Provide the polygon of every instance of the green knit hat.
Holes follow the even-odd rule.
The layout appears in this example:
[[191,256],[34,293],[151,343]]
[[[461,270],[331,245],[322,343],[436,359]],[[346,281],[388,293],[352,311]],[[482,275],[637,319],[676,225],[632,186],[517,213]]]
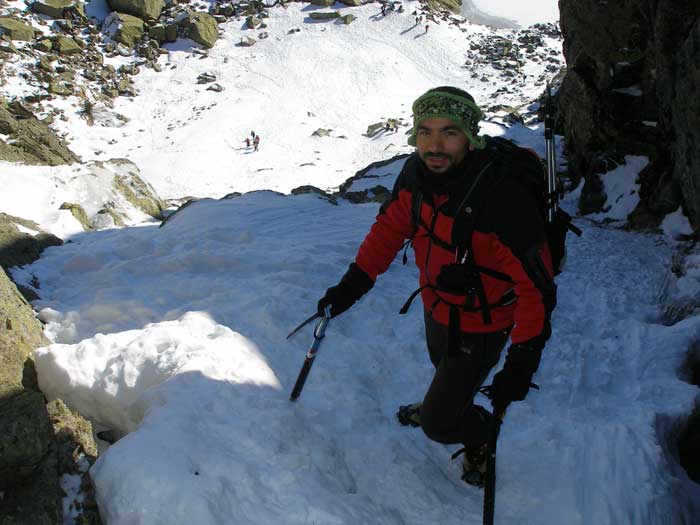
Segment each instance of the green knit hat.
[[475,149],[483,149],[486,144],[485,139],[478,135],[479,128],[478,124],[482,117],[482,112],[470,94],[460,89],[450,86],[442,86],[428,91],[417,99],[412,106],[414,120],[412,133],[408,140],[409,145],[416,146],[416,137],[420,124],[428,118],[446,118],[452,121],[464,132]]

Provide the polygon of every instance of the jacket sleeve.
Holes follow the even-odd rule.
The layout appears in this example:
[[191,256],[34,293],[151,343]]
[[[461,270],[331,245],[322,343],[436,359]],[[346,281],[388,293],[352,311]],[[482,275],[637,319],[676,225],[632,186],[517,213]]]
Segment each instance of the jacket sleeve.
[[489,207],[495,238],[493,242],[494,258],[498,266],[497,270],[509,275],[514,283],[514,290],[517,297],[514,316],[514,326],[511,337],[513,343],[524,343],[541,349],[551,334],[550,317],[556,305],[556,287],[549,248],[546,239],[543,220],[538,210],[534,197],[517,182],[504,182],[494,205]]
[[398,177],[389,200],[382,204],[374,223],[358,251],[355,262],[373,281],[388,268],[406,239],[412,235],[414,229],[411,217],[411,211],[412,195],[406,184],[406,176],[404,172]]

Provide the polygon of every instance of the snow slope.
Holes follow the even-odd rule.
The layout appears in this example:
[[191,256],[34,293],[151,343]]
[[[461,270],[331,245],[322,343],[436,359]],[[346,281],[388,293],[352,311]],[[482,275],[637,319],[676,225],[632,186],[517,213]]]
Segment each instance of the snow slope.
[[[542,75],[551,77],[546,61],[529,63],[517,86],[506,86],[492,79],[499,73],[490,66],[478,69],[463,66],[471,43],[485,36],[508,35],[509,31],[435,20],[426,34],[423,25],[416,26],[412,13],[420,3],[408,0],[404,12],[381,17],[378,3],[350,8],[337,3],[332,9],[358,17],[352,24],[314,21],[307,16],[319,7],[293,2],[286,9],[271,8],[265,31],[245,30],[243,17],[222,26],[222,37],[205,57],[193,52],[192,42],[182,41],[168,45],[169,53],[159,58],[163,71],[144,70],[134,78],[139,95],[133,99],[118,97],[113,109],[96,106],[104,120],[117,113],[128,117],[128,124],[90,126],[74,111],[67,111],[68,121],[56,123],[83,160],[109,156],[129,158],[139,166],[143,176],[163,198],[222,196],[233,191],[268,189],[285,192],[305,183],[332,189],[372,162],[410,150],[406,144],[412,101],[428,88],[448,84],[464,87],[482,104],[491,104],[499,87],[498,103],[520,106],[542,94],[545,84],[535,81]],[[398,133],[366,137],[367,126],[389,118],[404,118]],[[196,84],[196,78],[203,73],[213,74],[225,91],[218,93],[208,90],[211,84]],[[243,141],[253,130],[262,137],[259,152],[245,149]],[[243,37],[257,38],[263,32],[269,35],[250,48],[237,46]],[[560,53],[560,40],[545,38],[546,46]],[[329,138],[311,136],[319,128],[331,130]]]
[[[42,299],[34,304],[49,323],[48,332],[58,343],[38,352],[37,366],[43,391],[60,397],[87,416],[125,436],[103,454],[93,470],[100,507],[109,523],[345,523],[480,523],[482,492],[459,481],[459,464],[448,459],[455,449],[430,442],[419,430],[398,426],[394,414],[399,404],[421,399],[431,376],[418,305],[406,317],[395,314],[417,280],[415,267],[395,264],[365,299],[331,324],[301,397],[294,403],[287,400],[312,334],[309,328],[288,342],[285,334],[314,310],[317,297],[342,274],[374,217],[376,205],[331,205],[312,196],[286,197],[259,191],[233,200],[196,202],[172,217],[163,228],[145,227],[84,235],[65,247],[51,249],[29,269],[42,282]],[[672,327],[661,326],[656,298],[671,247],[657,236],[611,231],[583,223],[585,236],[571,242],[570,266],[559,280],[559,304],[553,320],[554,332],[536,379],[542,389],[510,409],[500,440],[497,509],[498,523],[558,524],[697,523],[698,487],[690,482],[665,447],[679,419],[692,410],[698,390],[675,376],[691,343],[700,336],[700,320],[694,317]]]

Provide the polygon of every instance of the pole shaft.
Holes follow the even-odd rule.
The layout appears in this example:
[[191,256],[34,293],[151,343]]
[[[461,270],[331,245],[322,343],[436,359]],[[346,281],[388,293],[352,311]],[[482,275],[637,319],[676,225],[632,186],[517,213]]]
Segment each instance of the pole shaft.
[[314,357],[310,358],[307,357],[304,362],[298,376],[292,392],[290,398],[292,401],[296,400],[299,396],[302,390],[314,360],[315,355]]
[[484,490],[483,513],[483,525],[494,525],[495,507],[496,466],[496,457],[497,443],[501,422],[501,417],[496,416],[493,419],[490,431],[490,437],[487,444],[486,468]]
[[[555,213],[558,206],[556,195],[557,187],[557,177],[556,154],[554,131],[554,119],[550,86],[547,84],[545,111],[545,130],[546,150],[547,172],[548,209],[547,218],[548,222],[553,222]],[[552,199],[550,203],[549,199]]]

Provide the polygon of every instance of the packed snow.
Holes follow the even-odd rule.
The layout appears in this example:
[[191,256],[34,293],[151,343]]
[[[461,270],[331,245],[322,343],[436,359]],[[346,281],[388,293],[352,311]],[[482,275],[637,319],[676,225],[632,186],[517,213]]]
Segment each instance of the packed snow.
[[[303,392],[294,404],[288,398],[313,333],[310,327],[287,342],[284,335],[315,310],[316,299],[341,276],[376,214],[376,204],[334,206],[314,196],[286,197],[263,191],[228,200],[204,200],[186,207],[160,228],[150,226],[82,235],[62,248],[50,248],[29,270],[40,281],[42,299],[34,304],[48,322],[47,331],[57,343],[37,352],[41,388],[122,437],[103,454],[92,470],[101,509],[108,523],[480,523],[482,492],[459,481],[460,465],[448,458],[456,449],[431,442],[418,430],[399,426],[394,415],[399,404],[421,400],[431,376],[419,306],[403,317],[396,313],[417,282],[416,268],[396,262],[361,303],[331,323]],[[510,409],[499,441],[497,523],[693,523],[698,511],[697,489],[667,451],[676,423],[693,409],[697,389],[676,377],[688,349],[700,334],[700,318],[692,318],[670,327],[661,324],[657,297],[673,245],[658,236],[615,231],[580,222],[585,236],[572,239],[569,266],[559,279],[559,304],[553,319],[554,332],[536,379],[542,389]]]
[[[34,305],[52,344],[36,353],[40,385],[49,398],[57,397],[118,439],[113,445],[101,441],[101,456],[91,470],[102,515],[107,524],[434,524],[481,523],[483,492],[460,481],[460,461],[449,461],[454,448],[429,441],[419,429],[400,427],[394,415],[399,405],[421,400],[433,373],[424,343],[421,308],[417,304],[403,317],[396,312],[417,284],[417,268],[396,261],[362,302],[331,322],[301,396],[293,403],[288,398],[312,338],[313,324],[287,341],[289,331],[315,311],[317,300],[344,272],[377,214],[377,204],[330,203],[314,195],[279,195],[305,183],[331,190],[368,164],[412,151],[405,143],[407,126],[371,139],[363,135],[370,124],[388,118],[410,119],[410,102],[425,89],[444,84],[460,84],[485,105],[503,84],[483,81],[461,67],[472,36],[501,31],[474,25],[432,24],[427,34],[411,24],[415,2],[406,2],[406,13],[380,17],[378,3],[351,9],[358,19],[349,26],[308,22],[309,7],[296,4],[270,10],[269,37],[248,49],[234,46],[246,32],[232,22],[223,26],[223,37],[205,59],[180,41],[163,58],[164,72],[143,71],[136,77],[139,96],[99,110],[106,125],[90,127],[75,114],[59,124],[84,160],[123,156],[135,162],[163,198],[204,197],[173,214],[161,227],[134,215],[134,227],[82,233],[66,214],[52,212],[62,199],[99,204],[103,189],[71,179],[70,168],[14,168],[15,176],[0,179],[12,196],[0,198],[0,210],[29,219],[72,242],[47,249],[37,263],[12,270],[13,278],[39,293]],[[578,222],[584,237],[571,237],[568,267],[558,279],[559,295],[552,336],[535,380],[542,388],[510,408],[499,441],[496,522],[506,524],[578,524],[699,523],[700,491],[678,464],[673,452],[676,433],[697,403],[697,388],[678,378],[687,353],[700,335],[698,316],[665,326],[658,294],[669,289],[667,269],[679,235],[690,230],[681,212],[667,216],[664,234],[638,234],[614,228],[637,203],[636,177],[648,159],[631,156],[609,176],[607,212]],[[484,121],[482,132],[509,137],[544,154],[542,125],[513,125]],[[403,160],[371,170],[353,189],[392,184]],[[543,89],[534,86],[501,95],[494,102],[518,105],[534,99]],[[531,23],[515,13],[516,2],[491,2],[489,15]],[[672,282],[676,295],[700,281],[694,259],[684,279]],[[213,72],[225,90],[217,95],[194,81],[202,72]],[[252,129],[262,136],[259,152],[246,149],[242,142]],[[562,204],[574,213],[581,185]],[[97,17],[105,14],[104,1],[87,9]],[[331,137],[311,137],[317,128],[331,129]],[[228,193],[257,190],[239,197],[219,199]]]

